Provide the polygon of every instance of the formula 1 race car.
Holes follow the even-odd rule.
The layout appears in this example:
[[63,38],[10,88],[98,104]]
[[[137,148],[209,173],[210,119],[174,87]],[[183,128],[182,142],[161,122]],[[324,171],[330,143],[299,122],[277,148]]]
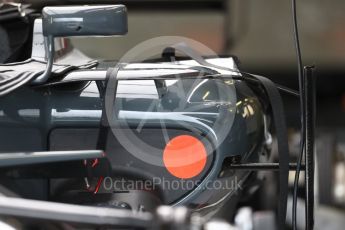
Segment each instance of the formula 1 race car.
[[[35,21],[33,29],[32,54],[30,59],[0,65],[0,161],[1,181],[0,213],[3,225],[11,229],[89,229],[104,226],[102,229],[135,228],[160,229],[164,226],[180,229],[202,228],[207,229],[218,229],[224,222],[210,222],[213,217],[233,218],[241,200],[253,196],[262,178],[258,172],[236,169],[235,164],[268,162],[273,140],[271,133],[273,120],[277,131],[287,133],[281,109],[275,107],[280,101],[279,91],[269,89],[270,82],[266,79],[239,71],[237,58],[232,56],[203,56],[184,42],[174,43],[162,50],[160,56],[139,61],[126,59],[116,61],[92,60],[74,48],[66,37],[75,36],[102,36],[125,35],[127,31],[127,11],[124,5],[98,5],[94,6],[70,6],[46,7]],[[284,158],[280,164],[280,209],[286,211],[286,202],[288,158]],[[287,141],[284,133],[282,138],[277,137],[280,152],[288,153],[287,145],[280,147]],[[280,87],[284,92],[295,93],[290,90]]]

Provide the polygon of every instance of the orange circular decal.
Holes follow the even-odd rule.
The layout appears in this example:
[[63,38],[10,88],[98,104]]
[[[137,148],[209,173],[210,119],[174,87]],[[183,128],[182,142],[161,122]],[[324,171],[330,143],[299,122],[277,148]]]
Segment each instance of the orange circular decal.
[[176,137],[169,141],[164,150],[163,155],[163,161],[165,166],[170,173],[176,177],[183,179],[188,179],[196,176],[200,174],[205,167],[207,159],[207,155],[206,150],[202,142],[196,138],[192,136],[186,135],[182,135]]

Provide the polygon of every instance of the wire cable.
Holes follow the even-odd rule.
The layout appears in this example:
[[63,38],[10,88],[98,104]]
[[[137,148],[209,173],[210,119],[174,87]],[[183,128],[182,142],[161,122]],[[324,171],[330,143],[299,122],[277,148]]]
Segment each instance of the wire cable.
[[305,102],[304,95],[303,72],[302,55],[301,53],[299,37],[298,28],[297,15],[297,11],[296,0],[291,0],[293,27],[295,47],[297,59],[298,71],[298,77],[300,96],[300,100],[301,122],[301,127],[300,152],[298,158],[296,171],[294,183],[292,213],[292,224],[293,230],[297,230],[297,200],[298,186],[299,178],[305,145]]

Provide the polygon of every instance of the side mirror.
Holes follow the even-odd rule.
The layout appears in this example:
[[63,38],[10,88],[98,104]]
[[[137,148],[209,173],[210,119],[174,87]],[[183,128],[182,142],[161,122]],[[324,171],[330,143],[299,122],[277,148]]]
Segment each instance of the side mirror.
[[59,7],[45,7],[42,12],[43,32],[44,36],[64,37],[73,36],[104,36],[123,35],[127,33],[127,14],[126,7],[122,5],[108,5],[106,6],[81,6]]
[[42,20],[43,34],[45,37],[45,41],[46,49],[48,53],[47,58],[47,64],[45,72],[34,80],[32,83],[37,84],[43,83],[48,79],[52,69],[54,56],[54,38],[57,37],[84,36],[107,36],[124,35],[128,32],[127,17],[127,11],[125,5],[103,5],[99,6],[78,6],[56,7],[45,7],[42,12]]

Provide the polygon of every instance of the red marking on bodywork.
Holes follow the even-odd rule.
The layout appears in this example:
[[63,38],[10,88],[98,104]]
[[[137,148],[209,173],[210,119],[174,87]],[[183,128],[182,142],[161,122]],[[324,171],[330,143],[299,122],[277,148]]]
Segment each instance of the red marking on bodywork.
[[103,179],[102,175],[98,180],[94,193],[95,194],[97,194],[102,183]]

